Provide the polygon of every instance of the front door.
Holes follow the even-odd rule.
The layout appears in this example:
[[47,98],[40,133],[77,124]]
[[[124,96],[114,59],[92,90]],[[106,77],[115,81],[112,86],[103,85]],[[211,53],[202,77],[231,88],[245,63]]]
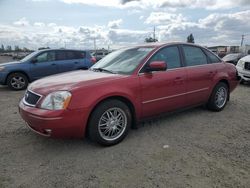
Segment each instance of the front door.
[[[148,117],[177,109],[186,105],[186,78],[187,80],[186,68],[182,67],[182,64],[180,56],[179,49],[177,46],[169,46],[171,47],[166,47],[160,50],[147,62],[145,66],[140,73],[139,76],[141,88],[141,93],[142,117]],[[143,71],[148,64],[153,61],[165,61],[168,67],[166,71],[162,71],[147,73]]]
[[53,51],[46,51],[48,52],[43,52],[36,56],[33,60],[35,60],[34,63],[31,63],[30,70],[30,72],[32,76],[32,78],[36,79],[40,79],[40,78],[58,73],[58,68],[57,64],[55,60],[55,52]]

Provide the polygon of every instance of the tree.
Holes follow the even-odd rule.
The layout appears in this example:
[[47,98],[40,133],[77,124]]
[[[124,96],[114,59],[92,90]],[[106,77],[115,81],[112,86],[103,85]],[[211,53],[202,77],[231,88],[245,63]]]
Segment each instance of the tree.
[[190,43],[195,43],[194,38],[192,32],[187,38],[187,42]]
[[2,43],[0,50],[2,52],[6,51],[5,50],[4,45]]
[[18,45],[17,44],[14,48],[16,52],[20,51],[20,49]]
[[6,51],[11,52],[12,50],[12,48],[9,44],[6,48]]
[[145,39],[145,42],[148,43],[154,42],[158,42],[158,40],[154,38],[150,37],[149,37]]

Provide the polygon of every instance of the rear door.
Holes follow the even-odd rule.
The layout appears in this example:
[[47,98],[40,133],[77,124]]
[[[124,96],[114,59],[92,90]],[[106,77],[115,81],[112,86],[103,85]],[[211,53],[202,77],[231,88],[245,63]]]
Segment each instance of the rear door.
[[199,47],[188,45],[182,45],[183,49],[183,55],[187,68],[187,97],[188,105],[194,105],[205,102],[208,100],[209,96],[209,92],[213,82],[213,78],[217,71],[215,65],[210,63],[209,62],[207,57],[203,50]]
[[86,66],[85,52],[78,51],[62,50],[56,52],[56,57],[57,63],[59,67],[59,71],[62,72],[66,72],[75,70],[80,69],[84,69]]
[[[177,109],[186,105],[186,81],[187,77],[185,67],[182,66],[179,50],[178,46],[174,45],[174,46],[165,47],[157,52],[146,64],[139,75],[140,83],[141,84],[142,112],[143,117],[147,117],[151,116],[165,112],[170,111]],[[166,61],[168,68],[166,71],[159,71],[155,72],[147,73],[143,71],[148,65],[151,61]]]
[[30,73],[32,78],[37,79],[47,76],[55,74],[59,72],[59,70],[57,64],[55,60],[55,51],[47,51],[39,54],[35,57],[32,59],[35,60],[35,63],[31,63],[30,68]]

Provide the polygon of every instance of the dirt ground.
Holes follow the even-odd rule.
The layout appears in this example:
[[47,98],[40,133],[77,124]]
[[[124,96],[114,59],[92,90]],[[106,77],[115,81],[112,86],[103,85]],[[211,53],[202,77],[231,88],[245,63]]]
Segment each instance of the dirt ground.
[[7,56],[0,56],[0,63],[2,63],[14,61],[12,58],[13,57]]
[[131,130],[123,142],[113,147],[102,147],[91,142],[86,139],[80,140],[57,140],[42,137],[30,131],[20,117],[18,113],[18,104],[24,93],[11,91],[5,87],[0,87],[0,187],[109,187],[150,187],[189,188],[187,187],[207,188],[216,187],[239,188],[250,187],[250,85],[241,85],[231,94],[231,100],[223,111],[218,113],[208,111],[201,107],[160,118],[140,124],[138,130]]

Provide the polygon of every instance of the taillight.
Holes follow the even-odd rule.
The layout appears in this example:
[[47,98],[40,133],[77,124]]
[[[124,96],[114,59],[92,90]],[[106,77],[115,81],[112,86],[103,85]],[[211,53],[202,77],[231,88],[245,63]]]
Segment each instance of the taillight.
[[94,57],[92,57],[91,60],[92,63],[96,63],[96,58]]

